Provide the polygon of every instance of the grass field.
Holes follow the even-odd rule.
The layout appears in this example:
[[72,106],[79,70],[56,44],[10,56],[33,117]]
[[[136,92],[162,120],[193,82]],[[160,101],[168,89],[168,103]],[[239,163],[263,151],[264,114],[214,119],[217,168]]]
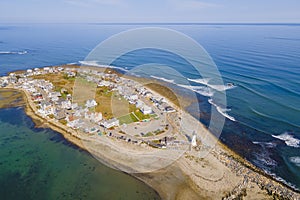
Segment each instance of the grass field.
[[133,111],[130,110],[134,110],[133,105],[129,104],[127,100],[126,100],[115,92],[106,87],[98,87],[96,90],[96,94],[95,99],[98,104],[95,109],[96,112],[100,112],[102,113],[104,118],[106,119],[110,119],[114,117],[118,118],[119,117],[124,116]]
[[149,114],[145,115],[138,109],[137,108],[134,112],[134,113],[140,120],[149,119],[150,119],[150,115]]
[[80,105],[84,105],[87,100],[91,99],[95,99],[97,85],[95,83],[89,82],[85,79],[81,77],[76,77],[74,84],[73,93],[73,101],[74,103],[78,103]]
[[135,122],[139,121],[138,120],[132,113],[129,114],[118,118],[118,119],[120,123],[120,125],[125,124],[129,124]]

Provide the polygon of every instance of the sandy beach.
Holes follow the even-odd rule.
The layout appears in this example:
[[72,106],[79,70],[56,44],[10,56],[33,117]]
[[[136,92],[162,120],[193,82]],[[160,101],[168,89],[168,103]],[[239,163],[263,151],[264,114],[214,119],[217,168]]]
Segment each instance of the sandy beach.
[[[163,199],[178,199],[182,200],[197,199],[234,199],[240,197],[246,199],[271,199],[275,198],[300,199],[300,195],[282,183],[278,182],[253,165],[236,154],[220,142],[208,131],[204,125],[187,113],[175,105],[170,100],[168,103],[180,111],[180,116],[185,119],[184,128],[189,132],[189,127],[193,127],[197,134],[203,136],[205,143],[203,146],[213,147],[208,150],[205,147],[198,150],[193,149],[185,151],[166,151],[149,147],[143,147],[130,144],[108,136],[86,135],[61,124],[53,119],[45,119],[39,115],[35,106],[28,92],[21,89],[16,89],[22,93],[26,104],[25,108],[26,114],[32,118],[38,126],[48,127],[60,133],[69,141],[81,148],[89,152],[102,162],[109,166],[122,171],[132,171],[131,175],[141,180],[156,190]],[[147,171],[147,165],[151,165],[151,169],[157,169],[144,173],[139,173]],[[12,86],[7,89],[15,90]],[[161,95],[153,91],[151,91],[157,95]],[[122,152],[122,158],[120,158],[120,152]],[[201,154],[206,155],[201,158]],[[153,159],[153,155],[158,156]],[[162,165],[167,167],[160,168]]]

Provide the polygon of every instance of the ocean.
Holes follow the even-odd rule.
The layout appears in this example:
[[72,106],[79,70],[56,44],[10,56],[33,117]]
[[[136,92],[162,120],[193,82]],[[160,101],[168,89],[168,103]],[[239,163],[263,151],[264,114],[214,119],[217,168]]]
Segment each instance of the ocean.
[[126,174],[109,168],[101,164],[87,152],[80,149],[71,143],[65,140],[61,134],[50,129],[36,128],[30,117],[26,115],[23,108],[14,108],[0,109],[0,144],[1,148],[0,153],[1,157],[0,164],[0,198],[3,199],[100,199],[160,199],[157,193],[151,188],[140,181]]
[[[226,118],[226,123],[219,139],[243,157],[270,174],[296,188],[300,189],[300,52],[300,25],[296,24],[1,24],[0,29],[0,74],[4,75],[9,72],[15,70],[71,63],[77,63],[84,60],[90,51],[107,38],[122,31],[134,28],[151,27],[160,27],[172,29],[183,33],[192,38],[204,47],[217,65],[225,83],[233,83],[234,87],[222,88],[226,91],[227,101],[227,107],[225,108],[210,100],[217,88],[211,88],[192,71],[185,67],[186,63],[182,59],[164,51],[149,49],[131,52],[114,61],[113,65],[127,70],[139,65],[150,63],[159,63],[171,66],[190,80],[191,84],[195,86],[201,112],[203,112],[199,120],[208,126],[210,118],[210,110],[215,109]],[[167,73],[160,73],[153,76],[173,84],[177,84],[176,80]],[[188,110],[195,116],[192,105]],[[0,110],[0,115],[6,112],[6,110]]]

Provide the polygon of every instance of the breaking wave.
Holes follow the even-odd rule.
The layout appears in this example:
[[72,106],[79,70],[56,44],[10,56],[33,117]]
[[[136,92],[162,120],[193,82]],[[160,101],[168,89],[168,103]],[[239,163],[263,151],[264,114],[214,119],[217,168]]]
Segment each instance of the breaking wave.
[[208,87],[210,87],[216,90],[220,91],[224,91],[232,89],[236,87],[235,85],[212,85],[208,84]]
[[273,137],[281,140],[284,141],[287,146],[298,148],[300,147],[300,140],[296,138],[291,134],[287,132],[284,133],[280,135],[272,135]]
[[150,75],[152,76],[149,76],[155,79],[162,80],[162,81],[175,84],[174,80],[168,79],[162,77],[154,76]]
[[262,142],[254,141],[251,143],[261,145],[263,147],[269,148],[273,148],[277,146],[277,144],[272,142]]
[[0,55],[5,55],[14,54],[23,55],[29,53],[26,51],[0,51]]
[[196,79],[190,79],[188,78],[189,81],[197,83],[208,86],[209,87],[215,90],[220,91],[224,91],[235,88],[236,86],[232,84],[222,85],[215,85],[209,84],[210,78]]
[[212,99],[209,99],[208,102],[216,108],[218,112],[224,116],[225,117],[232,121],[236,121],[236,119],[228,114],[227,112],[231,111],[231,109],[223,108],[214,103]]
[[255,161],[254,159],[253,162],[263,169],[269,171],[269,167],[274,167],[278,165],[278,163],[269,156],[271,155],[267,152],[263,152],[259,153],[255,153],[254,155],[255,157]]
[[79,61],[79,62],[81,65],[92,66],[104,68],[110,68],[117,69],[122,71],[127,72],[128,70],[121,67],[119,67],[108,65],[110,66],[106,65],[98,64],[98,62],[96,61]]
[[194,86],[190,85],[178,84],[173,80],[172,79],[168,79],[161,77],[151,75],[150,77],[160,80],[164,81],[165,82],[171,83],[183,88],[194,91],[195,92],[203,96],[210,97],[212,97],[214,95],[214,91],[210,88],[205,86]]
[[77,65],[79,63],[76,62],[72,62],[74,63],[68,63],[65,65]]
[[207,85],[210,80],[210,78],[196,79],[192,79],[188,78],[187,80],[197,83],[204,84],[202,85]]
[[211,89],[207,87],[203,86],[194,86],[190,85],[176,84],[177,86],[185,88],[193,91],[201,95],[208,97],[212,97],[214,95],[214,91]]

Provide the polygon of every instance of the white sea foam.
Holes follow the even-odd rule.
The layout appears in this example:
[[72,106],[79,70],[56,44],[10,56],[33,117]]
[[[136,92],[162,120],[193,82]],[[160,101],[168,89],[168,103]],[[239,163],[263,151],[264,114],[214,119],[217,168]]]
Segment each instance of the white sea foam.
[[212,99],[209,99],[208,102],[216,108],[218,112],[224,116],[225,117],[232,121],[236,121],[236,119],[228,114],[227,112],[231,111],[231,109],[223,108],[219,106],[215,103],[214,103]]
[[265,147],[269,148],[273,148],[277,146],[277,144],[272,142],[262,142],[255,141],[251,142],[254,144],[258,144]]
[[98,64],[97,61],[79,61],[80,64],[88,66],[92,66],[104,68],[109,68],[118,69],[126,72],[129,71],[121,67],[112,66],[110,65],[106,65]]
[[14,54],[23,55],[29,53],[26,51],[0,51],[0,55],[3,54],[3,55],[8,54]]
[[255,153],[254,155],[256,159],[254,162],[263,168],[268,167],[272,167],[277,166],[277,162],[270,157],[269,153],[265,152],[261,152],[263,153]]
[[280,135],[272,135],[273,137],[281,140],[285,142],[287,146],[298,148],[300,147],[300,140],[294,137],[294,136],[287,132],[284,133]]
[[162,77],[154,76],[150,75],[152,76],[149,76],[155,79],[162,80],[162,81],[175,84],[174,80],[168,79]]
[[204,96],[211,97],[213,96],[214,92],[214,91],[207,87],[203,86],[196,86],[186,85],[180,84],[176,84],[177,86],[185,88],[191,90],[200,94]]
[[188,80],[193,82],[198,83],[205,85],[207,85],[210,80],[210,78],[196,79],[192,79],[188,78]]
[[232,84],[228,85],[217,85],[209,84],[210,79],[211,80],[210,78],[196,79],[189,79],[188,77],[188,80],[193,82],[208,86],[209,87],[215,90],[220,91],[224,91],[235,88],[236,86]]
[[300,157],[294,156],[296,157],[290,157],[290,161],[296,165],[296,166],[300,167]]
[[76,62],[72,62],[74,63],[67,63],[67,65],[77,65],[79,63]]
[[237,86],[231,85],[214,85],[208,84],[208,87],[210,87],[216,90],[220,91],[224,91],[235,88]]
[[278,181],[283,183],[289,186],[295,190],[298,191],[300,191],[298,188],[298,187],[282,178],[278,176],[274,173],[272,173],[268,171],[264,170],[266,173],[273,177]]

